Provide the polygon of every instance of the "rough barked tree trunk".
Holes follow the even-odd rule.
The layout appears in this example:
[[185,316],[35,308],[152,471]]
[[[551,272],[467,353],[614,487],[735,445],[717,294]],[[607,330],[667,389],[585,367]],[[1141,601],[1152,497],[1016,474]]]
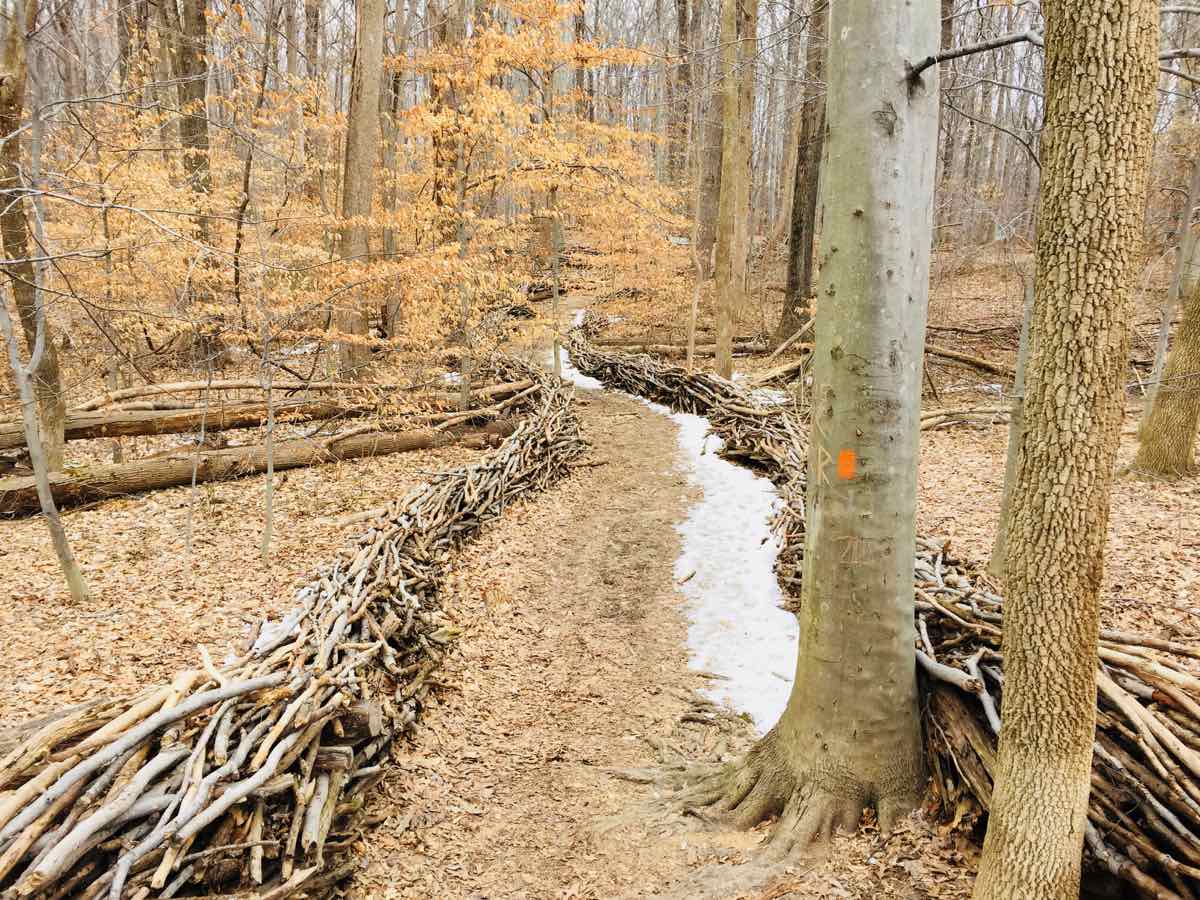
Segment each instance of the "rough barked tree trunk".
[[[382,59],[385,3],[381,0],[361,0],[357,6],[355,50],[343,174],[342,223],[340,237],[340,254],[342,258],[364,261],[369,251],[366,219],[371,211],[380,129],[378,113]],[[359,374],[371,356],[364,341],[351,339],[338,342],[339,367],[344,376]],[[344,335],[365,337],[368,329],[366,304],[351,300],[349,305],[338,310],[338,328]]]
[[1141,443],[1132,467],[1134,471],[1150,475],[1172,477],[1193,474],[1197,471],[1194,452],[1200,415],[1200,241],[1190,240],[1191,262],[1182,273],[1184,303],[1181,321],[1148,417],[1141,431]]
[[732,340],[734,315],[744,306],[746,291],[746,270],[749,242],[749,199],[753,96],[751,91],[757,29],[757,0],[723,0],[721,23],[721,62],[724,122],[721,183],[717,220],[715,276],[717,372],[728,379],[732,374]]
[[1187,195],[1178,220],[1178,229],[1179,238],[1174,269],[1168,291],[1161,307],[1159,332],[1157,337],[1154,360],[1150,381],[1150,390],[1144,406],[1140,426],[1144,429],[1154,408],[1166,361],[1171,322],[1184,290],[1183,282],[1193,259],[1192,255],[1200,236],[1200,230],[1191,227],[1195,211],[1200,202],[1200,158],[1192,161],[1192,169]]
[[824,138],[824,63],[826,55],[826,28],[828,16],[828,3],[823,3],[812,13],[806,51],[805,84],[800,114],[802,118],[798,140],[789,236],[787,273],[782,313],[775,335],[776,342],[783,342],[805,323],[809,316],[808,307],[813,278],[812,264],[819,189],[819,174]]
[[320,0],[304,0],[305,24],[305,73],[309,82],[304,108],[306,143],[306,164],[311,170],[307,184],[307,193],[310,199],[319,199],[323,209],[326,209],[324,175],[324,140],[317,126],[317,119],[320,113],[320,46],[319,39],[322,20]]
[[197,239],[204,243],[209,243],[209,230],[205,198],[211,191],[207,102],[208,64],[208,40],[206,10],[206,0],[183,0],[179,6],[175,0],[167,0],[160,7],[171,44],[170,53],[173,76],[176,80],[181,115],[179,125],[184,171],[191,189],[197,196],[199,206],[196,218]]
[[800,638],[795,680],[786,711],[766,737],[705,796],[746,827],[776,813],[782,816],[771,839],[783,852],[825,837],[834,829],[855,830],[864,806],[874,804],[886,829],[916,805],[923,781],[914,648],[913,568],[919,410],[931,235],[938,93],[934,69],[910,86],[905,65],[937,51],[937,7],[900,1],[840,0],[832,5],[829,31],[839,42],[829,57],[825,170],[825,236],[819,295]]
[[716,240],[718,213],[723,171],[724,91],[719,87],[712,92],[703,121],[701,148],[699,154],[699,174],[695,218],[695,237],[696,257],[699,261],[705,280],[713,275],[713,252]]
[[37,10],[37,0],[12,1],[4,4],[3,43],[0,47],[0,137],[6,138],[0,146],[0,232],[5,257],[12,261],[5,265],[18,315],[31,359],[36,355],[35,347],[40,346],[41,352],[31,376],[33,392],[37,403],[39,432],[48,467],[53,471],[62,470],[66,409],[62,392],[56,346],[48,319],[41,307],[34,265],[30,260],[32,247],[23,198],[25,188],[21,170],[21,142],[19,135],[24,108],[27,71],[26,60],[26,31],[35,25]]
[[1046,106],[1033,314],[1022,437],[1010,513],[1003,641],[1005,686],[996,783],[975,897],[984,900],[1078,898],[1095,726],[1099,605],[1111,481],[1122,416],[1128,336],[1128,296],[1140,245],[1157,77],[1158,7],[1156,0],[1050,0],[1045,4]]
[[690,79],[691,69],[688,46],[689,6],[688,0],[675,0],[676,20],[676,41],[678,57],[674,75],[674,102],[670,110],[668,173],[673,184],[679,182],[685,173],[686,159],[686,145],[688,130],[688,111],[690,103],[691,87]]
[[1021,438],[1023,432],[1025,385],[1030,331],[1034,298],[1034,287],[1031,275],[1025,278],[1023,308],[1013,391],[1011,397],[1011,405],[1007,453],[999,519],[987,570],[994,577],[1003,581],[1007,551],[1007,531]]

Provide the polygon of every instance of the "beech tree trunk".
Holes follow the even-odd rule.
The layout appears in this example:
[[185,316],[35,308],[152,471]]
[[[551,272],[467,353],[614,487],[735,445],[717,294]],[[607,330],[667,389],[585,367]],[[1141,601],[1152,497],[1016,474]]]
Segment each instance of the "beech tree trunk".
[[937,8],[931,4],[842,0],[831,5],[830,34],[839,35],[838,52],[829,55],[825,168],[825,259],[821,269],[816,343],[799,652],[791,697],[782,718],[729,776],[720,802],[745,827],[777,813],[781,816],[772,838],[783,850],[824,838],[834,829],[855,830],[864,807],[874,803],[885,830],[916,806],[924,780],[917,698],[913,588],[917,454],[937,132],[937,72],[931,68],[910,86],[905,65],[937,51]]
[[1153,476],[1177,477],[1197,473],[1194,452],[1200,415],[1200,242],[1190,239],[1190,263],[1181,274],[1184,301],[1181,321],[1149,414],[1141,430],[1141,442],[1132,469]]
[[[340,231],[340,254],[343,259],[365,261],[369,251],[366,219],[371,213],[380,130],[378,110],[381,78],[385,5],[383,0],[360,0],[357,6],[355,49],[343,175],[342,217],[345,221]],[[338,312],[338,328],[344,335],[353,336],[338,343],[339,368],[344,377],[359,374],[371,358],[365,340],[368,330],[366,305],[351,298]]]
[[0,137],[7,138],[0,147],[0,195],[4,199],[0,211],[0,235],[5,256],[11,261],[3,267],[8,276],[17,313],[31,359],[38,358],[31,376],[32,388],[37,406],[38,430],[49,470],[61,470],[63,463],[65,404],[62,392],[56,346],[50,324],[41,303],[35,268],[31,260],[32,247],[24,203],[21,198],[25,190],[22,171],[20,130],[23,116],[27,72],[26,59],[26,27],[32,27],[36,19],[37,0],[27,0],[23,3],[14,1],[5,11],[8,15],[0,55]]
[[826,2],[812,14],[806,51],[805,84],[800,114],[802,118],[798,140],[788,247],[788,261],[782,313],[775,335],[776,342],[783,342],[805,324],[809,316],[808,308],[813,279],[812,263],[814,248],[816,215],[819,193],[819,173],[824,141],[825,110],[823,94],[824,67],[827,50],[826,33],[829,6]]
[[1045,3],[1046,115],[1041,158],[1042,186],[1036,253],[1035,295],[1022,437],[1008,528],[1006,596],[1003,634],[1005,683],[996,782],[975,897],[982,900],[1034,897],[1055,900],[1078,899],[1095,727],[1099,603],[1111,481],[1123,410],[1130,288],[1139,254],[1157,81],[1158,7],[1156,0],[1049,0]]

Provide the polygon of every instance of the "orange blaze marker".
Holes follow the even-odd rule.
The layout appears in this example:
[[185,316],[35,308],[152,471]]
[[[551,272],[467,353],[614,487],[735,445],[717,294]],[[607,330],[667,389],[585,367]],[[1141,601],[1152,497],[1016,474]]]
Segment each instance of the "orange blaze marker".
[[853,449],[843,449],[839,451],[837,459],[837,474],[840,479],[845,480],[850,480],[855,476],[856,470],[856,455]]

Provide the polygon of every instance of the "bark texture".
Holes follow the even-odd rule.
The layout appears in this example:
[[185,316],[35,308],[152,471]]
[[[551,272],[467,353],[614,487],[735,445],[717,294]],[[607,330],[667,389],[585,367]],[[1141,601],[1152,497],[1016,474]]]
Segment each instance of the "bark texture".
[[1132,468],[1136,471],[1154,476],[1177,477],[1197,473],[1194,451],[1200,414],[1200,243],[1193,238],[1189,243],[1191,251],[1190,263],[1181,274],[1183,302],[1182,318],[1148,417],[1141,430],[1141,443]]
[[1028,358],[1029,337],[1034,301],[1034,288],[1032,280],[1026,279],[1025,294],[1010,414],[1008,444],[1000,513],[987,571],[995,578],[1003,580],[1007,553],[1007,532],[1021,439],[1024,427],[1025,376]]
[[778,343],[784,341],[804,325],[809,316],[808,306],[813,279],[813,261],[816,215],[819,192],[819,173],[825,132],[824,77],[828,4],[824,2],[812,15],[806,52],[804,97],[800,114],[802,118],[798,139],[788,247],[788,261],[782,315],[774,337]]
[[826,837],[833,829],[854,830],[864,807],[874,804],[885,829],[916,805],[923,781],[915,667],[913,583],[917,446],[931,229],[938,97],[935,72],[909,87],[904,65],[937,50],[937,10],[895,2],[848,0],[831,5],[830,33],[840,35],[839,52],[830,56],[827,102],[825,248],[820,283],[821,311],[817,329],[799,652],[792,694],[781,720],[707,799],[747,826],[777,813],[781,816],[772,841],[784,852]]
[[17,136],[23,116],[27,72],[25,47],[27,26],[32,26],[36,18],[37,0],[13,3],[12,14],[4,23],[3,45],[0,49],[0,136],[13,136],[0,146],[0,197],[3,201],[0,217],[0,233],[5,257],[13,261],[4,265],[31,360],[40,344],[41,352],[32,374],[33,391],[37,405],[39,434],[50,470],[61,470],[63,463],[63,428],[66,412],[61,386],[57,351],[50,324],[41,306],[31,251],[30,234],[22,197],[25,191],[21,167],[21,141]]
[[[358,4],[354,62],[344,165],[340,251],[343,259],[365,259],[369,251],[367,219],[371,213],[380,130],[378,113],[381,79],[385,5],[382,0],[363,0]],[[358,373],[369,361],[369,352],[365,342],[352,339],[338,343],[339,366],[344,376]],[[338,327],[344,334],[365,338],[367,331],[367,311],[364,304],[350,301],[350,306],[339,310]]]
[[718,207],[715,264],[715,280],[717,345],[716,372],[727,378],[732,376],[732,340],[734,316],[745,304],[749,237],[749,205],[753,69],[756,44],[757,0],[725,0],[722,6],[721,31],[721,62],[724,122],[721,183]]
[[1095,722],[1099,599],[1109,507],[1109,493],[1121,419],[1127,350],[1128,296],[1140,240],[1157,76],[1158,6],[1154,0],[1052,0],[1046,3],[1046,121],[1042,149],[1042,187],[1024,424],[1010,513],[1003,634],[1005,689],[996,786],[975,897],[982,900],[1078,898]]
[[722,182],[724,130],[724,92],[719,89],[712,93],[703,125],[698,167],[699,171],[695,218],[695,254],[704,279],[711,277],[713,270],[713,252],[716,240],[718,208]]

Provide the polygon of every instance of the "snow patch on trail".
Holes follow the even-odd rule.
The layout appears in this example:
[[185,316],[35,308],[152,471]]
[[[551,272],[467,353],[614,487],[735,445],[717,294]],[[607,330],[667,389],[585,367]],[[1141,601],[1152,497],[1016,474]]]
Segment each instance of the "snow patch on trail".
[[709,433],[709,420],[697,415],[671,412],[658,404],[647,404],[679,424],[678,442],[686,461],[689,481],[703,492],[677,529],[682,538],[681,553],[675,565],[675,576],[688,602],[690,665],[695,669],[721,676],[705,689],[706,696],[749,714],[761,732],[771,727],[783,713],[790,691],[799,625],[794,615],[780,608],[784,599],[774,573],[774,564],[781,547],[769,526],[781,501],[772,482],[717,455],[724,442]]
[[[749,715],[760,732],[769,729],[783,713],[790,692],[799,628],[795,616],[781,608],[784,598],[774,573],[774,564],[781,547],[770,526],[781,499],[771,481],[717,455],[724,442],[711,433],[709,419],[693,414],[673,413],[668,407],[634,396],[652,410],[671,419],[678,427],[677,438],[689,482],[700,490],[701,497],[688,511],[685,520],[676,526],[683,543],[674,574],[687,601],[689,664],[693,669],[718,676],[706,685],[705,696]],[[601,390],[604,384],[574,368],[564,347],[561,358],[563,379],[587,390]],[[755,398],[764,403],[790,401],[785,393],[765,390]],[[581,324],[584,310],[575,311],[574,325]]]
[[[584,374],[575,368],[571,362],[570,355],[564,346],[560,348],[561,376],[564,380],[586,390],[601,390],[605,386],[598,380]],[[577,327],[582,323],[585,310],[580,309],[575,312],[573,319],[573,325]],[[553,370],[553,348],[551,348],[547,368]]]

